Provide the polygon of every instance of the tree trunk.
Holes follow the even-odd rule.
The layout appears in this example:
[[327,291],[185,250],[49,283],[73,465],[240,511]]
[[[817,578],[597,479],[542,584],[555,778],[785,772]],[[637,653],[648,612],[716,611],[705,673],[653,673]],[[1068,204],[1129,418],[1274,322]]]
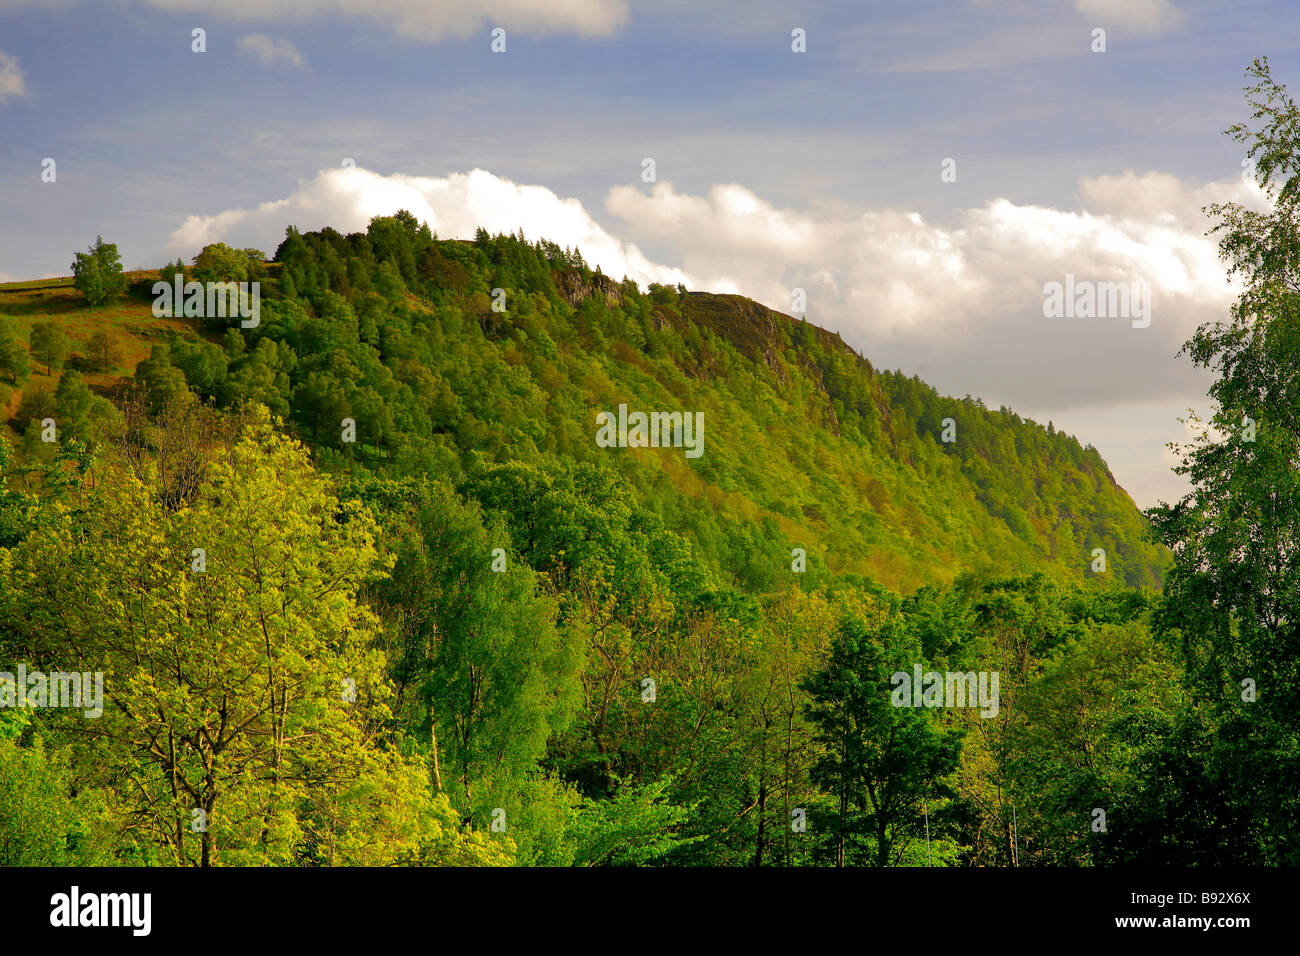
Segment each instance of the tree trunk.
[[764,844],[766,837],[766,803],[767,797],[766,754],[766,722],[760,753],[760,771],[758,805],[759,816],[754,864],[755,868],[761,868],[763,861]]
[[443,788],[441,779],[436,728],[436,723],[431,716],[431,739],[434,783],[437,791],[441,792]]

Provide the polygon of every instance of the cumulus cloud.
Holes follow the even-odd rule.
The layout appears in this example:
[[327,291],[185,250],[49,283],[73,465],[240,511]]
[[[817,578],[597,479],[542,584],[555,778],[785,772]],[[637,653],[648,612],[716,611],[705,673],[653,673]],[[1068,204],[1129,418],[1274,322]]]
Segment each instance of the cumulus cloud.
[[1083,179],[1079,185],[1080,200],[1090,211],[1132,221],[1173,226],[1192,232],[1202,232],[1209,226],[1203,210],[1212,203],[1234,201],[1260,211],[1267,209],[1269,200],[1255,180],[1253,161],[1243,160],[1240,179],[1197,184],[1182,181],[1172,175],[1154,172],[1139,175],[1130,170],[1122,174]]
[[0,104],[11,98],[24,96],[26,92],[24,75],[19,65],[17,58],[0,50]]
[[[465,38],[488,27],[501,27],[527,34],[569,33],[585,36],[608,36],[624,25],[629,15],[627,0],[485,0],[223,0],[215,11],[211,0],[135,0],[154,8],[170,12],[223,16],[242,21],[279,22],[334,18],[342,16],[369,20],[401,36],[420,41],[437,41],[449,38]],[[35,5],[42,0],[0,0],[0,6]]]
[[[809,319],[839,332],[877,364],[916,369],[939,386],[1039,410],[1109,404],[1189,394],[1188,365],[1172,358],[1199,323],[1223,317],[1233,296],[1199,207],[1226,198],[1258,207],[1264,199],[1256,186],[1235,179],[1213,184],[1188,184],[1161,173],[1131,174],[1082,180],[1079,209],[1062,210],[995,199],[940,226],[903,210],[812,212],[779,208],[740,185],[718,185],[702,196],[683,194],[661,181],[648,192],[618,186],[608,192],[606,211],[624,221],[620,235],[671,250],[680,267],[710,284],[726,282],[772,307],[790,312],[793,288],[805,289]],[[1125,319],[1048,319],[1043,315],[1044,285],[1069,276],[1092,282],[1146,282],[1153,298],[1151,327],[1135,328]]]
[[1175,28],[1182,23],[1182,13],[1168,0],[1076,0],[1076,7],[1080,13],[1091,16],[1097,20],[1096,26],[1106,27],[1112,24],[1117,24],[1140,34],[1155,35]]
[[286,39],[275,39],[265,34],[250,34],[238,38],[237,47],[240,51],[253,56],[264,64],[272,66],[282,64],[301,70],[308,68],[304,57],[294,44]]
[[302,183],[291,196],[249,209],[230,210],[211,216],[189,216],[169,239],[169,252],[193,256],[202,246],[215,241],[274,249],[289,224],[308,231],[329,225],[343,232],[364,230],[371,217],[407,209],[443,238],[471,238],[480,225],[493,234],[521,231],[531,239],[546,238],[560,245],[579,248],[587,262],[615,278],[629,277],[641,284],[657,282],[698,287],[700,281],[682,270],[651,262],[635,245],[618,240],[598,224],[577,199],[560,197],[546,187],[517,184],[480,169],[439,178],[395,174],[386,176],[358,167],[322,171]]

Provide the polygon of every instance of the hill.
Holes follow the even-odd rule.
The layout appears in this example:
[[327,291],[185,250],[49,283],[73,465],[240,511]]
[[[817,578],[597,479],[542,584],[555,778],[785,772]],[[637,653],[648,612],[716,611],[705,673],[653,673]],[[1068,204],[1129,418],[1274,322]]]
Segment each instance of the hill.
[[[865,577],[897,590],[948,581],[968,568],[1006,574],[1044,569],[1071,577],[1090,576],[1096,547],[1105,549],[1108,574],[1130,585],[1158,586],[1166,553],[1146,539],[1145,522],[1094,447],[979,400],[946,398],[915,377],[879,371],[832,333],[739,296],[616,282],[554,244],[480,233],[474,242],[438,240],[406,214],[375,220],[366,234],[290,232],[263,276],[259,327],[240,331],[229,319],[157,318],[151,312],[152,273],[132,273],[132,293],[107,308],[87,310],[67,279],[0,285],[0,316],[12,317],[24,342],[37,322],[59,323],[73,340],[72,362],[95,392],[115,397],[133,380],[158,393],[181,383],[221,406],[257,399],[288,420],[326,465],[353,472],[434,473],[466,488],[486,464],[515,462],[550,476],[586,466],[617,474],[633,503],[685,538],[718,580],[754,593],[775,590],[790,573],[794,548],[806,550],[808,581],[827,574]],[[679,448],[602,448],[596,443],[596,414],[622,405],[633,411],[700,413],[704,424],[703,454],[691,459]],[[121,344],[115,368],[98,369],[85,359],[85,342],[102,327]],[[53,387],[59,376],[34,360],[25,392]],[[20,393],[0,394],[15,432],[33,427],[19,418]],[[355,420],[355,444],[345,441],[341,421]]]

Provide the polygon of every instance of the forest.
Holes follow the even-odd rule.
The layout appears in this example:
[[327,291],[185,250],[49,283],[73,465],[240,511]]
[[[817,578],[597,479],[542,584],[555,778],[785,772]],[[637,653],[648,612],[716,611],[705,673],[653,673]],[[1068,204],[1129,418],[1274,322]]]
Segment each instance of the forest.
[[[364,233],[289,230],[273,254],[216,243],[151,273],[124,273],[116,247],[100,238],[74,261],[72,282],[0,288],[0,614],[0,865],[243,866],[1069,866],[1300,864],[1300,568],[1296,558],[1300,440],[1300,110],[1259,61],[1248,96],[1254,119],[1228,132],[1247,147],[1274,206],[1263,214],[1228,203],[1208,209],[1226,264],[1245,289],[1225,322],[1201,328],[1185,347],[1189,361],[1215,371],[1212,420],[1180,454],[1193,491],[1142,514],[1093,448],[1054,428],[876,367],[831,332],[740,297],[613,280],[572,250],[518,234],[442,240],[407,211],[373,219]],[[604,447],[597,418],[621,407],[700,414],[709,436],[698,459],[672,447]],[[153,313],[155,283],[259,283],[259,321]],[[997,675],[997,708],[896,705],[897,674]],[[102,674],[103,715],[48,705],[49,687],[5,681],[21,664],[29,674]]]

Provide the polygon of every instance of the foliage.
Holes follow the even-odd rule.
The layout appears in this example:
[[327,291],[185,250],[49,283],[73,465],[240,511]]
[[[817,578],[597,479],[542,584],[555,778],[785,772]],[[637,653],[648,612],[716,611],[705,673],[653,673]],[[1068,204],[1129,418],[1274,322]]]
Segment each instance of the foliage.
[[81,293],[92,308],[102,306],[123,293],[127,285],[120,258],[116,245],[104,242],[101,235],[86,253],[77,252],[71,267],[74,277],[74,287]]
[[[1300,568],[1295,561],[1300,500],[1300,429],[1294,415],[1300,382],[1300,108],[1272,77],[1267,60],[1255,60],[1247,75],[1255,82],[1246,90],[1254,123],[1236,124],[1227,133],[1246,145],[1259,183],[1271,201],[1269,212],[1256,212],[1233,202],[1211,206],[1222,259],[1244,287],[1228,321],[1203,325],[1184,348],[1196,363],[1220,373],[1209,392],[1215,410],[1196,440],[1181,449],[1180,472],[1189,477],[1194,487],[1181,501],[1154,509],[1151,518],[1162,539],[1175,551],[1160,624],[1181,658],[1197,713],[1173,731],[1166,758],[1193,764],[1193,778],[1224,787],[1217,819],[1201,816],[1200,832],[1182,845],[1211,859],[1259,863],[1259,846],[1246,834],[1270,833],[1262,861],[1294,864],[1298,859],[1294,834],[1300,806],[1300,732],[1294,716],[1300,706],[1300,646],[1295,622],[1300,618]],[[1226,848],[1210,830],[1216,825],[1237,835]]]

